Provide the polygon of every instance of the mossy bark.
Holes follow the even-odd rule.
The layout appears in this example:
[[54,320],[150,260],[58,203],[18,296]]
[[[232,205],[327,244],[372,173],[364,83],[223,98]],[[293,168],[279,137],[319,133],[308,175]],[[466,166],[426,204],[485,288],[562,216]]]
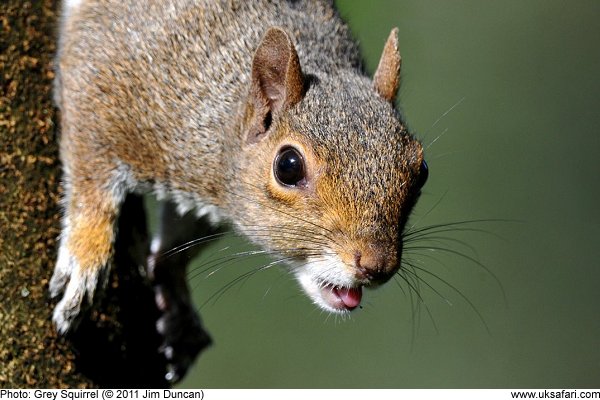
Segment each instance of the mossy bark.
[[66,338],[57,335],[51,322],[51,313],[55,302],[48,297],[48,283],[55,262],[57,241],[60,231],[60,164],[58,158],[56,111],[52,105],[53,57],[56,48],[57,16],[58,1],[49,0],[28,1],[18,0],[3,0],[0,4],[0,270],[0,387],[93,387],[98,386],[163,387],[168,385],[164,378],[166,363],[156,350],[161,343],[154,327],[158,312],[153,300],[153,292],[143,272],[147,254],[147,235],[142,200],[138,197],[129,197],[121,214],[113,272],[105,295],[86,316],[77,329]]

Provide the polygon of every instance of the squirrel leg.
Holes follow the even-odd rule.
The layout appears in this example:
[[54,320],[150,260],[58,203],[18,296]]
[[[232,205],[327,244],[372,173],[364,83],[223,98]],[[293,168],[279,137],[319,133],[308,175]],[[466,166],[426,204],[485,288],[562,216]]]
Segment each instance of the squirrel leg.
[[200,351],[209,345],[211,340],[202,327],[201,321],[193,306],[187,281],[187,267],[192,258],[201,250],[202,244],[185,245],[192,240],[207,236],[216,231],[208,223],[189,213],[182,216],[176,211],[176,206],[169,202],[160,202],[158,207],[159,217],[158,231],[153,238],[148,263],[148,272],[154,287],[156,303],[162,315],[157,322],[157,329],[163,337],[163,342],[159,350],[165,355],[169,364],[166,378],[171,382],[175,382],[182,378]]
[[113,187],[116,185],[100,185],[96,176],[94,180],[80,179],[72,181],[65,175],[66,194],[63,200],[65,205],[63,224],[55,270],[49,285],[50,293],[54,297],[63,292],[63,297],[56,306],[53,315],[54,322],[59,332],[64,333],[70,329],[78,316],[85,298],[90,305],[97,286],[106,284],[107,268],[115,235],[115,223],[122,198],[100,188]]

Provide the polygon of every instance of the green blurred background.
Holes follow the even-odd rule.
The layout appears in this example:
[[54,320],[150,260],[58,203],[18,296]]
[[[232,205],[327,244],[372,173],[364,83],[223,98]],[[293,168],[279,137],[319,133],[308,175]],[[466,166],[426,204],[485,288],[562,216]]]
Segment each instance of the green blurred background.
[[[410,126],[426,145],[431,177],[411,220],[420,226],[475,219],[508,219],[514,222],[482,222],[471,226],[489,233],[456,231],[444,235],[465,242],[428,242],[477,259],[500,279],[506,298],[492,276],[475,263],[447,251],[418,251],[410,258],[455,287],[459,293],[431,275],[420,273],[431,286],[421,283],[420,299],[392,282],[379,290],[365,292],[364,307],[345,320],[316,311],[284,269],[263,271],[230,290],[217,301],[208,301],[212,294],[243,273],[268,261],[250,259],[224,268],[212,276],[192,278],[195,300],[216,344],[203,354],[180,387],[309,388],[600,387],[600,217],[599,212],[600,132],[599,127],[600,1],[362,1],[338,1],[338,6],[360,42],[370,71],[374,71],[384,42],[391,28],[398,25],[403,64],[400,102]],[[220,242],[206,252],[214,254],[231,243]]]

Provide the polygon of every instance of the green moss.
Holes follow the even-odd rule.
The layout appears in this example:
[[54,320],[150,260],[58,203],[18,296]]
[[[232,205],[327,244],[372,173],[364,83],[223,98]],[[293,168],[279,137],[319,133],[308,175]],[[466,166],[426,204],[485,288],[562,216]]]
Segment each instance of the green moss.
[[38,387],[89,386],[91,382],[75,372],[74,356],[66,342],[58,339],[50,321],[51,308],[46,290],[55,255],[55,242],[59,232],[59,213],[57,209],[59,169],[53,119],[55,114],[51,100],[51,87],[53,76],[51,61],[55,48],[54,37],[56,16],[54,1],[33,2],[7,1],[0,4],[1,26],[0,72],[1,76],[0,113],[0,365],[0,387]]
[[165,361],[157,351],[160,341],[154,327],[157,315],[152,289],[137,267],[144,264],[147,247],[145,220],[140,199],[131,199],[133,205],[120,220],[119,242],[110,287],[83,319],[79,326],[67,339],[58,337],[51,322],[51,314],[54,304],[48,295],[48,282],[53,270],[60,227],[59,193],[60,171],[57,140],[56,113],[52,103],[53,57],[55,49],[57,1],[43,0],[32,2],[9,0],[0,3],[0,265],[0,387],[20,387],[164,386]]

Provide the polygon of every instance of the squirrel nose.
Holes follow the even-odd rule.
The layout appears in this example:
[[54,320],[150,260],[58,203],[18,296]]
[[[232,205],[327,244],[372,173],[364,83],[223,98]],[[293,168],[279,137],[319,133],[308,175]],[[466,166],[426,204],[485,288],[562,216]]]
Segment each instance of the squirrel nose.
[[371,251],[356,251],[354,255],[354,262],[356,270],[356,277],[361,280],[365,279],[374,282],[382,282],[388,280],[391,274],[388,261],[384,251],[374,249]]

